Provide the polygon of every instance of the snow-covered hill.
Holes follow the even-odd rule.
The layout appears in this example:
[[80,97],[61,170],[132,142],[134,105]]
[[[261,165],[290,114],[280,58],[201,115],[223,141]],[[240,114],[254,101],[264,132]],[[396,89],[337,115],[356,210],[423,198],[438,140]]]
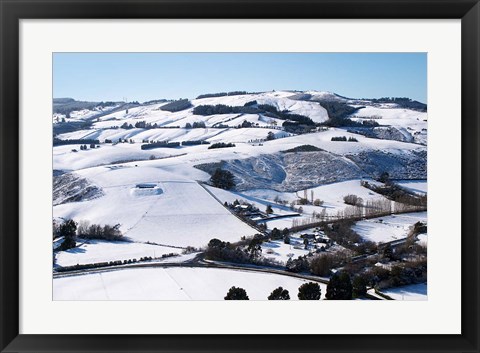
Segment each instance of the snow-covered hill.
[[[169,247],[205,246],[213,237],[232,242],[259,232],[234,216],[223,204],[224,200],[215,192],[201,184],[209,181],[211,173],[218,167],[232,171],[237,182],[237,191],[245,197],[259,189],[269,193],[293,193],[307,189],[313,190],[332,214],[347,207],[341,200],[344,194],[357,193],[368,199],[369,191],[358,185],[361,178],[375,178],[387,171],[393,179],[426,179],[427,113],[400,107],[395,104],[381,104],[367,100],[353,100],[329,92],[309,91],[304,92],[276,91],[270,92],[193,99],[189,108],[175,112],[161,110],[168,102],[156,102],[125,107],[113,106],[112,111],[71,111],[69,119],[88,121],[89,125],[70,126],[68,131],[55,136],[61,140],[75,140],[74,144],[53,147],[54,185],[54,217],[98,224],[119,225],[126,238],[139,243],[151,242]],[[380,126],[374,127],[376,138],[348,127],[328,127],[318,125],[330,119],[327,110],[320,104],[325,101],[334,101],[340,104],[349,104],[359,109],[348,118],[358,122],[374,119]],[[193,110],[201,105],[240,107],[268,105],[274,107],[277,115],[266,112],[195,115]],[[313,120],[309,133],[298,134],[286,130],[283,123],[296,114]],[[171,142],[204,141],[210,144],[182,145],[172,148],[163,147],[150,149],[140,148],[146,141],[166,141]],[[149,246],[125,247],[137,255],[151,256]],[[294,152],[297,147],[309,144],[318,150],[311,152]],[[235,147],[209,149],[216,142],[234,143]],[[318,208],[305,207],[305,218]],[[76,140],[89,140],[84,150]],[[138,184],[155,184],[152,188],[140,188]],[[99,140],[94,148],[90,148],[90,140]],[[273,199],[265,198],[259,203],[263,206]],[[351,141],[331,141],[343,136]],[[201,123],[199,128],[186,128],[195,123]],[[340,187],[344,192],[338,196]]]

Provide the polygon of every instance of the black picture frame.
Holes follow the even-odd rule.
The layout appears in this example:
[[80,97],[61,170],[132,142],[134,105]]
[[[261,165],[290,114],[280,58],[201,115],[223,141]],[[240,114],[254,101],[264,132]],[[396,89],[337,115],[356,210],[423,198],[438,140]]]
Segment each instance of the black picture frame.
[[[1,24],[1,42],[0,151],[0,200],[0,249],[1,253],[0,286],[0,352],[303,352],[479,352],[479,237],[479,168],[480,134],[479,125],[480,75],[480,5],[478,0],[222,0],[101,0],[97,1],[81,0],[0,0]],[[150,19],[155,18],[285,18],[336,18],[343,19],[362,18],[381,19],[415,18],[430,19],[461,19],[462,131],[462,214],[461,218],[462,238],[462,289],[461,335],[254,335],[19,335],[19,82],[19,19],[69,19],[86,18],[99,19],[122,18]]]

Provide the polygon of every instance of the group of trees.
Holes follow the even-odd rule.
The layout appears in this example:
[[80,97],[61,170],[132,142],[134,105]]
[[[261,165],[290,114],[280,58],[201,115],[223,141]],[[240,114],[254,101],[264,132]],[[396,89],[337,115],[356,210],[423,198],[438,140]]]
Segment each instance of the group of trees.
[[[366,283],[362,277],[356,277],[352,280],[350,276],[347,272],[339,271],[332,276],[327,286],[325,297],[328,300],[353,300],[351,299],[365,296],[367,292]],[[320,285],[316,282],[308,282],[303,284],[299,287],[297,296],[299,300],[321,300],[321,290]],[[249,300],[246,290],[242,288],[233,286],[229,290],[224,298],[226,300]],[[288,290],[282,287],[278,287],[270,293],[270,295],[266,298],[269,300],[290,300],[290,295]]]
[[[380,174],[378,180],[385,185],[377,185],[369,183],[366,181],[362,181],[361,185],[375,192],[384,196],[388,199],[395,202],[396,211],[426,209],[427,205],[427,195],[419,195],[410,193],[404,189],[392,182],[389,178],[388,173],[384,172]],[[405,206],[412,206],[410,208]]]
[[351,115],[360,109],[360,107],[353,107],[347,104],[342,102],[332,101],[320,101],[320,105],[327,110],[329,118],[323,125],[334,127],[359,126],[363,125],[353,121],[347,117]]
[[241,106],[229,106],[221,104],[215,105],[202,105],[196,106],[193,110],[193,114],[198,115],[206,116],[210,115],[223,114],[263,114],[266,116],[283,120],[288,120],[306,125],[315,126],[315,124],[309,117],[298,114],[293,114],[286,110],[282,111],[279,110],[274,106],[267,104],[259,104],[253,105],[253,104]]
[[115,226],[108,225],[90,224],[86,221],[81,221],[78,225],[77,231],[76,233],[78,237],[89,239],[97,239],[113,241],[122,239],[123,235],[119,228],[120,228],[120,224],[114,225]]
[[370,100],[374,103],[394,103],[398,105],[399,107],[404,108],[425,112],[427,111],[427,105],[423,103],[416,101],[406,97],[382,97],[384,98],[372,99]]
[[348,257],[344,251],[338,251],[336,252],[325,252],[320,254],[316,256],[310,261],[309,266],[310,272],[315,275],[326,277],[330,276],[332,269],[339,267],[345,264]]
[[354,142],[358,142],[358,140],[356,138],[352,137],[347,138],[346,136],[338,136],[336,137],[332,137],[331,140],[332,141]]
[[181,144],[183,146],[191,146],[195,145],[210,144],[208,141],[202,140],[191,140],[189,141],[182,141]]
[[155,129],[159,127],[157,123],[152,124],[145,121],[139,121],[132,125],[131,123],[129,124],[126,122],[123,123],[120,127],[120,128],[125,129],[141,128],[144,129]]
[[173,148],[178,147],[180,146],[180,142],[156,142],[154,143],[150,143],[141,145],[141,149],[143,150],[147,150],[157,148]]
[[228,96],[243,95],[250,94],[254,94],[253,92],[241,91],[234,91],[230,92],[222,92],[216,93],[202,94],[198,96],[197,97],[196,99],[210,98]]
[[224,114],[257,114],[261,112],[258,108],[250,106],[229,106],[222,104],[218,104],[216,105],[202,105],[196,106],[193,110],[193,114],[196,115],[207,116],[211,115]]
[[[352,268],[352,266],[345,266],[344,270],[350,273],[362,271],[353,278],[352,285],[355,285],[358,280],[365,286],[374,287],[377,289],[382,289],[413,284],[424,283],[427,281],[427,262],[426,255],[417,259],[411,259],[407,261],[400,261],[399,256],[393,265],[389,267],[375,266],[367,266],[364,264],[359,264],[360,268]],[[397,256],[398,248],[394,255]],[[360,279],[356,279],[356,277],[360,277]]]
[[77,227],[77,223],[70,219],[69,219],[59,226],[59,236],[64,237],[64,241],[62,243],[59,248],[59,250],[67,250],[75,247],[76,243],[75,239]]
[[[298,298],[301,300],[319,300],[321,296],[321,290],[319,284],[315,282],[309,282],[303,284],[299,287]],[[229,290],[224,298],[226,300],[249,300],[247,293],[243,288],[233,286]],[[290,295],[288,290],[281,287],[277,287],[279,288],[274,289],[267,298],[269,300],[290,300]]]
[[343,199],[345,203],[346,204],[354,206],[362,206],[363,204],[363,199],[354,194],[350,194],[345,196],[344,197]]
[[172,112],[176,112],[184,110],[189,108],[193,106],[192,105],[191,102],[187,99],[178,99],[180,100],[173,101],[164,105],[160,107],[160,110]]
[[353,221],[344,219],[346,220],[340,220],[335,222],[330,225],[325,226],[323,229],[325,233],[330,239],[334,241],[338,244],[359,254],[368,254],[376,252],[377,248],[375,243],[368,241],[364,240],[361,236],[352,229]]
[[[80,150],[87,150],[88,148],[86,144],[82,144],[84,145],[80,145]],[[92,149],[96,148],[96,145],[93,143],[92,142],[89,146],[91,150]]]
[[266,141],[270,141],[275,139],[275,137],[274,133],[270,131],[270,133],[269,131],[266,137]]
[[223,148],[233,147],[237,146],[233,143],[229,143],[219,142],[220,143],[215,143],[208,147],[208,149],[214,149]]
[[193,124],[189,123],[186,123],[185,126],[186,129],[205,128],[206,128],[206,126],[205,122],[201,121],[195,121],[197,122],[193,122]]
[[262,251],[261,246],[263,240],[260,233],[252,238],[239,243],[234,244],[227,242],[225,242],[215,238],[210,240],[205,251],[206,258],[213,260],[227,261],[235,263],[255,263],[262,264],[261,255]]
[[60,224],[54,223],[53,228],[54,234],[54,238],[63,237],[64,239],[58,250],[67,250],[76,247],[76,240],[77,236],[82,238],[91,239],[99,239],[113,241],[122,239],[123,235],[119,229],[120,225],[118,224],[114,226],[108,225],[103,225],[94,224],[90,225],[87,221],[82,221],[78,223],[71,219],[69,219]]
[[99,140],[89,139],[70,139],[64,140],[56,138],[54,138],[53,141],[53,146],[67,145],[78,144],[87,144],[92,145],[99,144]]
[[210,178],[210,183],[211,181],[212,185],[218,188],[229,190],[235,187],[235,183],[233,174],[230,171],[217,168]]
[[272,240],[283,240],[285,244],[290,244],[291,240],[290,236],[290,232],[288,228],[284,228],[283,230],[280,230],[276,227],[271,230],[269,235]]
[[281,152],[283,152],[283,153],[302,152],[314,152],[325,151],[317,147],[310,145],[301,145]]

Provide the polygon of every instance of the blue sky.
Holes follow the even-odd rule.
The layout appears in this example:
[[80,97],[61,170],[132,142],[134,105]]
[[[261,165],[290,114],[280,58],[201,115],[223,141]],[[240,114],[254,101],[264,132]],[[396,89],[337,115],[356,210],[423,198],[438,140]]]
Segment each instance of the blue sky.
[[229,91],[314,90],[330,91],[352,98],[407,97],[426,103],[427,91],[427,53],[422,53],[54,53],[53,58],[53,98],[67,97],[90,101],[119,101],[125,97],[130,101],[144,101],[165,98],[169,99],[194,98],[200,94]]

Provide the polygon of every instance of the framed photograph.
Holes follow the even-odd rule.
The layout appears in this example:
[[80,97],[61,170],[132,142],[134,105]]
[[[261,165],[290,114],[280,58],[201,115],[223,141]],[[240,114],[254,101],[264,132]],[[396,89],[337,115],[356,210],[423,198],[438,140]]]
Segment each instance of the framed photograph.
[[478,214],[480,4],[473,0],[375,1],[204,1],[21,1],[0,0],[2,21],[1,56],[1,287],[0,352],[194,352],[198,351],[287,352],[478,352],[479,251]]

